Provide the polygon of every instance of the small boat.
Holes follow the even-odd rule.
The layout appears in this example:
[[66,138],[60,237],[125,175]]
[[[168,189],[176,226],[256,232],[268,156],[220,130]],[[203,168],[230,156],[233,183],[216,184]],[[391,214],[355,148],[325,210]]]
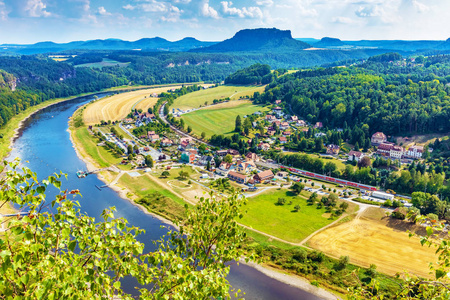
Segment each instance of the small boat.
[[77,171],[76,174],[78,178],[85,178],[88,174],[88,172],[86,171]]

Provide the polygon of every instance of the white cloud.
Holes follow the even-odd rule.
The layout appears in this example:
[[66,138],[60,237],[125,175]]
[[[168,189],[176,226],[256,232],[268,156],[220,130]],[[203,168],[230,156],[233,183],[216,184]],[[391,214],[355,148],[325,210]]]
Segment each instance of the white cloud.
[[256,0],[256,4],[262,6],[269,6],[269,7],[273,5],[274,4],[273,0]]
[[427,12],[431,9],[428,6],[416,0],[413,0],[413,6],[417,11],[421,13]]
[[346,17],[339,16],[337,17],[333,17],[331,21],[333,22],[331,23],[344,24],[352,24],[356,22],[350,18]]
[[46,11],[46,4],[41,1],[43,0],[28,0],[24,8],[25,12],[27,12],[30,17],[48,17],[52,14],[50,12]]
[[0,1],[0,20],[6,21],[5,20],[7,19],[8,13],[8,12],[6,8],[5,3],[2,1]]
[[209,0],[204,2],[201,8],[201,12],[203,16],[208,17],[210,17],[214,19],[218,19],[219,17],[218,13],[215,9],[210,6],[209,5]]
[[107,12],[105,8],[102,6],[103,7],[98,7],[98,14],[104,16],[110,16],[111,14],[112,13]]
[[260,8],[258,7],[244,7],[240,8],[232,7],[233,3],[230,1],[222,1],[221,4],[223,13],[226,14],[233,16],[237,16],[241,18],[262,18],[263,14]]
[[122,8],[126,10],[134,10],[136,7],[130,4],[128,4],[122,7]]

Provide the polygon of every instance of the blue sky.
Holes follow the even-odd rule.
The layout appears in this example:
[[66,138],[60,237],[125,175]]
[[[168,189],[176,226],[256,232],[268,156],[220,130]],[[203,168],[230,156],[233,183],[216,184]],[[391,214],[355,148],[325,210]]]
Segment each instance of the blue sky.
[[31,43],[42,41],[66,42],[76,40],[115,38],[130,40],[159,36],[173,41],[189,36],[202,40],[217,41],[229,38],[238,30],[246,28],[274,27],[291,30],[294,37],[309,37],[320,38],[326,36],[349,40],[372,39],[407,39],[411,40],[428,39],[443,40],[450,37],[450,0],[246,0],[232,1],[210,0],[0,0],[0,43]]

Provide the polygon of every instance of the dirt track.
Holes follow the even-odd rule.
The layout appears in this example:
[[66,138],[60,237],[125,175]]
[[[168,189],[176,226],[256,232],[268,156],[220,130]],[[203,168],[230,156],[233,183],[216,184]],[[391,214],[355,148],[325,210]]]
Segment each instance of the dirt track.
[[429,274],[428,262],[437,262],[437,256],[434,254],[435,248],[422,247],[417,237],[409,238],[408,233],[387,226],[379,222],[372,220],[363,217],[328,229],[315,235],[308,243],[310,247],[314,248],[335,256],[349,256],[352,262],[360,265],[369,267],[371,263],[377,265],[378,270],[387,274],[393,275],[399,272],[405,271],[428,278]]

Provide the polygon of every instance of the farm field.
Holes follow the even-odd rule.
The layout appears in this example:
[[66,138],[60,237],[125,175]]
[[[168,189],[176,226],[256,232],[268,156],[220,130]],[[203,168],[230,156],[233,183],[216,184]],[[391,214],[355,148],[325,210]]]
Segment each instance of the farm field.
[[[131,111],[131,110],[136,103],[143,107],[151,106],[152,103],[156,103],[157,98],[148,97],[151,93],[161,93],[173,88],[181,88],[180,84],[179,86],[161,87],[141,90],[114,95],[94,102],[87,106],[83,114],[83,120],[86,125],[91,125],[100,123],[102,120],[106,121],[110,120],[115,121],[125,118]],[[143,99],[144,101],[138,102]]]
[[[271,189],[254,197],[248,198],[248,203],[244,208],[244,217],[238,221],[245,225],[290,242],[296,243],[300,242],[309,235],[319,229],[333,222],[333,220],[328,220],[328,214],[325,213],[325,208],[317,209],[317,205],[308,206],[306,201],[307,197],[305,191],[299,196],[295,196],[289,191],[285,189]],[[279,198],[286,198],[286,204],[281,206],[275,204]],[[294,208],[298,203],[301,207],[298,212],[293,212]],[[353,211],[353,207],[348,207],[349,211]],[[292,201],[291,205],[287,204]]]
[[184,110],[195,108],[202,106],[204,106],[206,101],[208,102],[208,106],[212,104],[214,99],[223,99],[228,97],[232,100],[236,100],[242,97],[252,96],[256,91],[263,92],[265,87],[266,86],[240,86],[225,85],[198,91],[184,95],[175,100],[173,105],[169,108]]
[[410,238],[406,230],[411,230],[418,229],[411,226],[407,229],[408,225],[404,221],[401,226],[391,219],[382,218],[382,214],[377,214],[378,208],[369,208],[361,217],[334,227],[329,228],[315,235],[312,239],[308,241],[308,245],[313,248],[322,251],[327,254],[339,257],[342,256],[349,256],[351,262],[367,267],[371,264],[375,264],[380,272],[392,275],[402,271],[406,271],[420,276],[429,277],[429,273],[428,262],[437,262],[437,256],[434,254],[435,248],[422,247],[418,237],[414,237]]
[[101,61],[102,62],[90,63],[75,65],[75,67],[82,67],[95,68],[99,68],[113,66],[125,67],[129,65],[129,62],[125,63],[121,63],[121,62],[105,58]]
[[242,117],[245,115],[251,114],[258,111],[266,111],[269,109],[262,106],[254,105],[249,101],[245,100],[233,101],[198,110],[181,116],[187,126],[191,126],[194,134],[199,135],[204,131],[208,138],[214,134],[230,135],[234,132],[235,124],[235,120],[238,115]]

